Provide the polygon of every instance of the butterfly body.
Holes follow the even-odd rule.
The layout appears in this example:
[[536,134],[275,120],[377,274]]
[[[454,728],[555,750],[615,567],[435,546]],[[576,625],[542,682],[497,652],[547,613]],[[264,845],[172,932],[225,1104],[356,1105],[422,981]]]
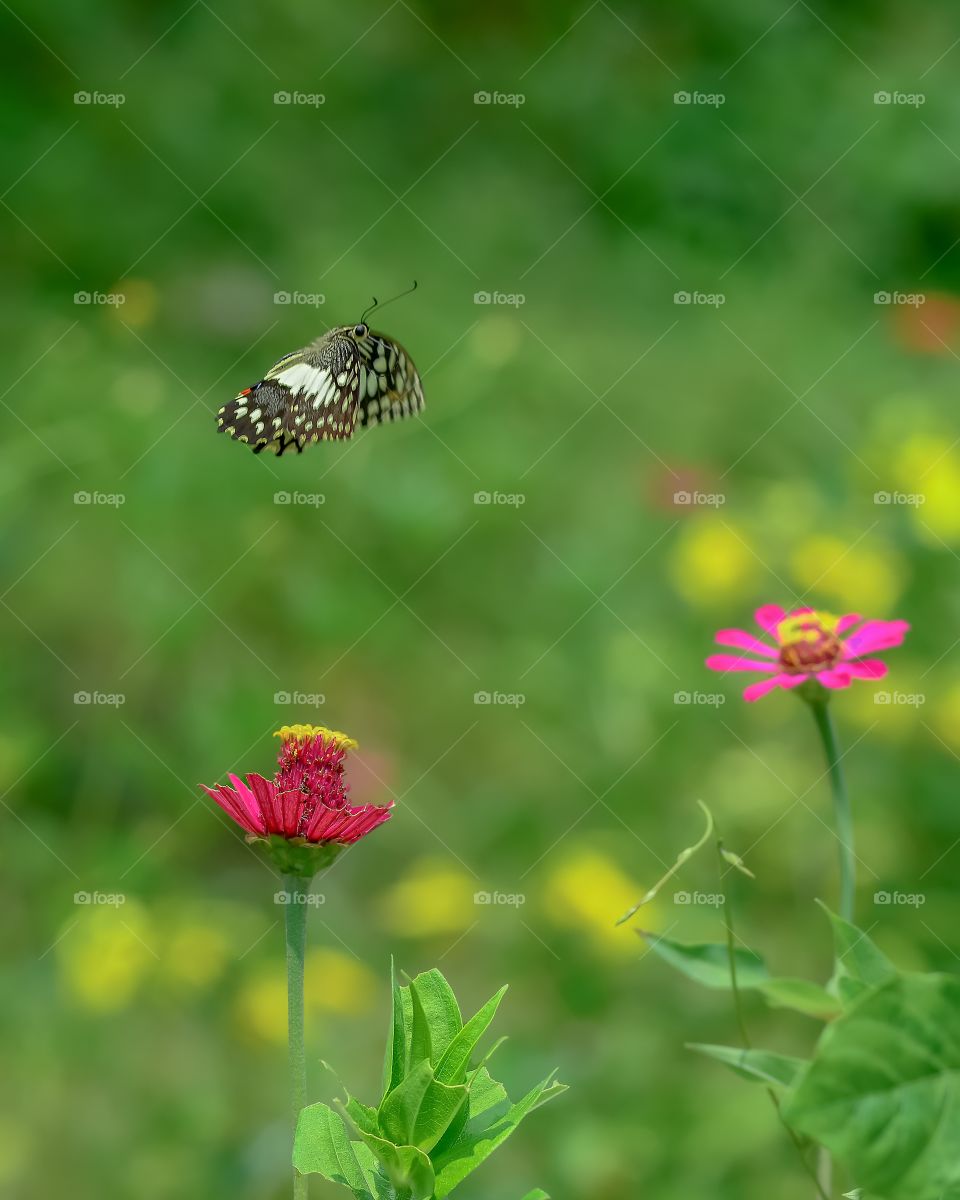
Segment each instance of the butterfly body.
[[218,429],[251,447],[257,454],[267,449],[279,455],[293,445],[300,453],[308,442],[351,439],[356,428],[400,419],[420,412],[424,406],[422,383],[411,357],[398,342],[361,324],[334,328],[305,347],[279,359],[259,382],[244,390],[218,411]]

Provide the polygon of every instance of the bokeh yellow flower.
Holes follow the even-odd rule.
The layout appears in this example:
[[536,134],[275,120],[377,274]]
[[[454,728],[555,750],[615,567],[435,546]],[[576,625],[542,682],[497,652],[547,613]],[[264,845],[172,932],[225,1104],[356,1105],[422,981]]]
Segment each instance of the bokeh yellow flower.
[[468,928],[477,918],[474,896],[476,882],[467,872],[445,861],[430,858],[418,860],[386,894],[381,904],[382,919],[385,926],[395,932],[412,937],[423,937],[460,932]]
[[94,1012],[107,1013],[120,1010],[130,1003],[157,961],[156,934],[153,923],[141,905],[129,900],[120,905],[95,904],[78,908],[78,916],[64,928],[55,950],[62,978],[68,991],[78,1004]]
[[960,540],[960,454],[952,437],[917,433],[905,440],[894,461],[895,479],[904,496],[916,497],[916,502],[906,505],[912,520],[927,540],[935,544],[939,538],[951,543]]
[[[544,911],[559,925],[587,934],[593,946],[604,953],[619,957],[637,957],[641,951],[636,935],[628,927],[615,925],[616,920],[641,897],[646,889],[626,874],[614,860],[594,849],[581,848],[560,859],[547,876],[542,901]],[[656,927],[659,923],[656,904],[651,904],[642,909],[644,927]]]
[[305,958],[305,1002],[307,1009],[344,1015],[369,1010],[376,995],[377,981],[372,971],[360,961],[343,950],[327,947],[310,950]]
[[856,537],[846,540],[832,534],[819,533],[802,539],[790,555],[790,569],[801,593],[816,592],[817,596],[829,598],[835,608],[845,611],[866,611],[882,615],[890,610],[902,592],[906,581],[906,569],[899,555],[872,537],[858,542]]
[[750,548],[747,536],[730,522],[716,515],[699,517],[683,529],[673,551],[670,572],[678,592],[690,603],[700,606],[722,605],[731,599],[748,595],[755,586],[760,565]]

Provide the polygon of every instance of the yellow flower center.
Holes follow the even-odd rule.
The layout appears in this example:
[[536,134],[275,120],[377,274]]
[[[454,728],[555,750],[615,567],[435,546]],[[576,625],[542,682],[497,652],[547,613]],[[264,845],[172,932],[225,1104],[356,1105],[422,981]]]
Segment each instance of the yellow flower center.
[[337,746],[345,750],[358,749],[358,742],[343,732],[332,730],[326,727],[302,724],[283,726],[272,735],[280,737],[285,744],[294,741],[305,741],[317,736],[321,737],[325,742],[332,742]]
[[825,612],[812,611],[790,615],[777,626],[777,639],[780,644],[779,661],[781,667],[786,673],[795,674],[815,672],[830,669],[839,661],[843,653],[843,646],[835,631],[840,618]]

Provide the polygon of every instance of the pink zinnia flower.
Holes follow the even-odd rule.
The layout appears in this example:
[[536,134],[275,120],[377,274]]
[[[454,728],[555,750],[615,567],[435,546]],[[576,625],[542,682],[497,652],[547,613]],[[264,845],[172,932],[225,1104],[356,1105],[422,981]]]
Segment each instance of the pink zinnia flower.
[[[231,787],[219,784],[203,790],[248,833],[248,841],[288,842],[291,847],[321,847],[336,851],[359,840],[389,818],[392,801],[384,807],[371,804],[355,807],[348,803],[349,786],[344,777],[344,762],[348,750],[357,748],[357,742],[345,734],[322,727],[295,725],[282,727],[275,735],[282,739],[277,772],[272,782],[257,773],[248,774],[246,781],[230,773]],[[291,857],[278,845],[285,868]]]
[[757,657],[722,654],[713,655],[705,661],[708,668],[718,671],[756,671],[765,673],[767,678],[748,686],[743,693],[746,701],[753,701],[777,687],[792,689],[812,679],[828,689],[847,688],[853,679],[877,680],[885,676],[888,667],[882,661],[865,655],[899,646],[909,628],[907,621],[864,620],[858,613],[839,617],[809,608],[799,608],[788,613],[778,605],[766,605],[756,611],[755,618],[759,626],[775,642],[774,646],[743,630],[725,629],[718,632],[715,639],[719,645],[737,648]]

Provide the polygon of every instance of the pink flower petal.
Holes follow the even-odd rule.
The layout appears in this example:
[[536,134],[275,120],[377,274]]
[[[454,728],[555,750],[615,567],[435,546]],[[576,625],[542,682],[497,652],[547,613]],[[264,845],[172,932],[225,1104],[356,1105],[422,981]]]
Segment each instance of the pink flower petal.
[[845,615],[840,618],[835,629],[835,633],[839,636],[858,623],[864,618],[859,614],[851,613]]
[[238,824],[248,832],[254,834],[261,834],[264,830],[249,815],[244,805],[234,790],[223,785],[216,785],[215,789],[201,785],[204,791]]
[[910,627],[908,622],[903,620],[886,621],[878,620],[869,620],[846,639],[845,648],[852,655],[859,656],[864,654],[892,648],[901,645],[905,635]]
[[757,609],[754,615],[757,623],[766,633],[775,636],[778,625],[784,620],[786,614],[782,607],[775,605],[766,605]]
[[782,673],[773,677],[748,686],[744,691],[743,696],[748,702],[752,702],[778,687],[789,690],[806,681],[809,676],[805,674],[792,674]]
[[274,784],[275,798],[273,813],[277,827],[275,831],[285,837],[296,837],[300,831],[299,826],[304,806],[304,802],[308,799],[303,792],[296,790],[279,791]]
[[762,656],[773,658],[777,657],[778,650],[761,641],[748,632],[736,629],[724,629],[717,632],[715,639],[718,645],[733,647],[751,651]]
[[843,668],[854,678],[873,680],[877,680],[886,676],[889,667],[879,659],[869,659],[844,663]]
[[816,678],[823,686],[831,690],[848,688],[852,679],[849,669],[849,664],[843,664],[831,670],[818,672]]
[[706,666],[710,669],[718,671],[743,671],[747,670],[774,671],[778,668],[774,662],[762,662],[739,656],[720,654],[711,656],[706,659]]
[[239,800],[252,823],[257,827],[258,831],[263,832],[262,808],[255,793],[245,780],[234,774],[228,774],[228,777],[234,786]]

